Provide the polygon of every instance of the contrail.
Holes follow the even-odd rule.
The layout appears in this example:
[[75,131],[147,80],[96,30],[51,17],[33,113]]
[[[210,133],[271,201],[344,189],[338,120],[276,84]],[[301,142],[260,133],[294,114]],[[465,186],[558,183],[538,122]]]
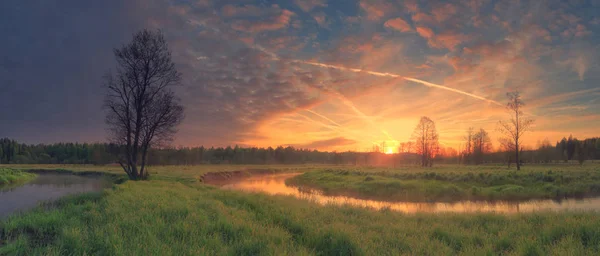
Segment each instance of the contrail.
[[[331,68],[339,70],[355,72],[356,73],[364,73],[377,76],[386,77],[400,78],[409,81],[418,83],[426,86],[445,90],[464,95],[491,103],[499,106],[503,106],[505,105],[496,101],[489,99],[470,93],[453,88],[445,86],[432,83],[418,79],[409,77],[405,77],[397,74],[389,73],[385,73],[354,68],[350,68],[346,67],[322,63],[298,60],[290,60],[291,62],[298,63],[306,64],[320,67]],[[271,53],[266,53],[272,56],[276,56]]]
[[301,109],[307,112],[311,113],[324,119],[340,127],[343,126],[333,120],[327,117],[316,112],[309,109]]

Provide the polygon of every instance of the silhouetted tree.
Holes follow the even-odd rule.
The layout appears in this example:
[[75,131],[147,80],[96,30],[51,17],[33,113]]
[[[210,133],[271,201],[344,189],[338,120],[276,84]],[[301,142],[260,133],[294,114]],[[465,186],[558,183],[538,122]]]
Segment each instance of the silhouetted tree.
[[463,154],[464,163],[466,164],[471,163],[473,154],[473,143],[474,129],[473,127],[469,127],[467,131],[467,133],[464,138],[465,140],[465,150]]
[[515,90],[515,92],[506,93],[509,100],[506,107],[511,117],[508,122],[504,121],[499,122],[500,129],[499,130],[507,136],[514,143],[515,151],[515,159],[517,167],[517,170],[520,170],[520,160],[519,156],[520,150],[520,140],[525,132],[529,130],[534,121],[531,119],[524,116],[522,109],[524,105],[519,92]]
[[566,164],[567,161],[568,163],[567,145],[567,140],[564,136],[561,141],[558,143],[557,144],[557,150],[559,151],[560,155]]
[[570,135],[566,143],[566,152],[567,160],[572,160],[574,155],[575,155],[577,145],[576,144],[576,139],[574,139],[572,135]]
[[507,162],[508,167],[509,169],[512,163],[512,157],[514,153],[515,148],[514,143],[511,139],[506,137],[503,137],[498,139],[498,141],[500,145],[500,150],[505,153],[505,158]]
[[472,138],[473,143],[473,157],[475,164],[479,164],[483,163],[483,159],[485,154],[489,153],[492,149],[492,145],[491,140],[488,133],[483,129],[481,129],[476,133],[474,134]]
[[116,73],[109,73],[106,77],[107,94],[105,100],[105,106],[107,110],[106,122],[111,132],[113,142],[120,146],[117,156],[118,161],[131,180],[145,179],[147,175],[145,168],[148,150],[152,147],[159,145],[170,140],[175,132],[175,127],[183,120],[183,109],[171,88],[180,83],[181,75],[176,69],[166,42],[160,31],[143,30],[134,35],[133,40],[128,44],[114,50],[117,63]]
[[537,149],[538,155],[538,161],[541,162],[545,163],[549,163],[555,158],[556,154],[555,155],[555,150],[552,146],[548,138],[545,138],[542,142],[538,142],[538,151]]
[[587,158],[589,148],[585,141],[580,141],[574,138],[575,152],[577,159],[580,165],[584,165],[583,164]]
[[420,155],[421,159],[421,166],[433,166],[433,160],[439,148],[438,137],[434,122],[430,118],[426,117],[421,117],[420,121],[414,131],[412,136],[415,141],[415,149],[416,153]]

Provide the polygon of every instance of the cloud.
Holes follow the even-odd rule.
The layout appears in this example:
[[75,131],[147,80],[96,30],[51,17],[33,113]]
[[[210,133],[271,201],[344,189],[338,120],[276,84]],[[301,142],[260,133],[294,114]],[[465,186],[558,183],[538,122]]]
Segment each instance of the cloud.
[[279,15],[267,18],[268,19],[257,21],[245,20],[233,22],[232,28],[239,31],[255,33],[266,31],[283,29],[288,26],[293,15],[295,15],[293,12],[283,9]]
[[224,6],[221,9],[221,13],[225,16],[229,17],[238,16],[260,16],[265,14],[265,10],[253,5],[248,5],[238,6],[229,4]]
[[431,12],[433,16],[436,20],[438,22],[443,22],[449,19],[449,18],[457,13],[457,7],[454,5],[450,3],[446,3],[444,4],[438,5],[433,8]]
[[357,141],[349,139],[342,137],[337,137],[335,138],[323,140],[313,141],[309,143],[297,145],[295,146],[301,148],[316,149],[322,149],[324,148],[329,149],[331,148],[347,146],[355,144]]
[[367,15],[367,19],[373,21],[377,21],[379,20],[388,14],[396,11],[396,7],[389,2],[385,1],[371,1],[361,0],[359,3],[360,8],[364,10]]
[[434,19],[431,15],[421,12],[419,12],[412,15],[412,19],[415,23],[420,24],[426,25],[430,25],[435,23]]
[[417,26],[416,29],[417,33],[422,37],[428,39],[429,39],[433,38],[435,34],[434,33],[430,28],[422,26]]
[[406,21],[401,18],[396,18],[386,21],[384,24],[385,27],[394,29],[401,32],[408,32],[412,31],[412,27]]
[[327,1],[325,0],[294,0],[294,3],[300,7],[303,11],[308,12],[309,12],[315,8],[320,7],[327,7]]
[[[186,118],[180,127],[175,144],[218,146],[241,144],[262,146],[303,145],[315,148],[341,150],[369,148],[372,143],[391,137],[396,140],[408,140],[419,116],[426,115],[436,120],[442,143],[457,144],[468,124],[480,126],[493,134],[496,121],[506,116],[503,108],[407,81],[374,76],[367,72],[351,72],[319,66],[305,65],[295,61],[308,61],[410,77],[503,102],[507,91],[517,88],[522,90],[529,110],[537,115],[539,130],[527,136],[526,142],[565,131],[593,134],[600,123],[597,85],[599,80],[597,18],[588,15],[599,11],[598,7],[564,2],[463,0],[454,2],[442,1],[304,1],[275,5],[256,0],[234,1],[188,1],[138,0],[125,3],[73,1],[55,6],[35,5],[35,1],[17,5],[10,1],[0,4],[0,24],[7,26],[5,40],[0,40],[0,48],[6,50],[0,61],[0,108],[8,109],[19,104],[19,111],[0,111],[0,121],[12,124],[0,128],[2,135],[29,142],[68,141],[99,141],[104,140],[101,79],[103,73],[115,65],[110,49],[128,42],[134,32],[141,28],[161,29],[168,40],[173,58],[184,79],[183,86],[176,89],[186,109]],[[52,87],[52,91],[40,90],[41,85]],[[84,15],[80,15],[82,10],[94,10]],[[55,27],[60,27],[62,33],[56,33]]]

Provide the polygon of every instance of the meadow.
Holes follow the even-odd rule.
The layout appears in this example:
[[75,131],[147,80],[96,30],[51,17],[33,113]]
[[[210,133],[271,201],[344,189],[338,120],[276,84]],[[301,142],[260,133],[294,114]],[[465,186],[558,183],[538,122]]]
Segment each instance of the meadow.
[[[61,255],[65,254],[122,255],[142,254],[147,255],[347,255],[496,255],[596,255],[600,253],[600,215],[592,212],[546,212],[508,215],[492,214],[403,214],[386,209],[378,211],[347,206],[324,206],[287,196],[273,196],[225,190],[199,182],[198,177],[207,172],[242,169],[238,166],[204,166],[184,167],[171,166],[152,168],[153,180],[133,182],[128,181],[96,194],[86,194],[65,198],[22,215],[16,215],[0,222],[0,255]],[[371,176],[383,173],[394,175],[417,175],[425,170],[411,167],[403,169],[360,168]],[[340,172],[331,166],[285,166],[284,171],[307,171],[311,173]],[[79,172],[100,171],[103,167],[85,166],[45,166],[45,169],[72,169]],[[458,169],[445,166],[426,170],[441,175],[458,175]],[[461,175],[474,172],[495,172],[493,168],[485,171],[480,167],[459,167]],[[272,166],[252,166],[243,168],[275,168]],[[564,172],[581,168],[568,166]],[[40,165],[25,168],[43,169]],[[118,168],[106,171],[117,174]]]
[[524,167],[521,171],[509,170],[505,167],[497,166],[472,166],[468,167],[446,166],[424,169],[412,167],[395,169],[365,168],[353,169],[327,169],[304,173],[287,181],[287,184],[319,189],[327,195],[350,195],[361,198],[395,201],[411,201],[415,202],[432,201],[487,200],[504,200],[555,199],[590,197],[600,195],[600,165],[592,164],[586,166],[568,165],[541,165]]

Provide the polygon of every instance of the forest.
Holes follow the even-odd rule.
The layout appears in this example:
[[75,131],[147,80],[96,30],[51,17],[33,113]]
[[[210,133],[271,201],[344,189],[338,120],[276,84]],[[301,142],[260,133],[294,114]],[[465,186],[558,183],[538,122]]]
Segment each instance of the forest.
[[[416,153],[406,149],[406,145],[402,143],[403,148],[398,150],[403,153],[385,154],[378,147],[374,147],[372,152],[331,152],[280,146],[267,148],[230,146],[226,147],[171,147],[150,149],[148,153],[148,160],[150,165],[187,165],[210,164],[334,164],[392,166],[408,164],[417,164],[419,157]],[[111,164],[116,162],[113,152],[119,149],[117,145],[109,143],[61,143],[28,145],[8,138],[0,139],[0,163],[5,164],[89,164],[100,165]],[[600,160],[600,141],[597,137],[580,140],[570,136],[551,145],[547,140],[542,142],[534,149],[522,149],[522,163],[538,163],[567,162],[571,160],[576,160],[580,163],[590,160]],[[435,157],[435,163],[456,164],[505,164],[511,161],[512,152],[500,149],[492,151],[490,146],[483,146],[474,139],[460,151],[448,149],[439,150]]]

